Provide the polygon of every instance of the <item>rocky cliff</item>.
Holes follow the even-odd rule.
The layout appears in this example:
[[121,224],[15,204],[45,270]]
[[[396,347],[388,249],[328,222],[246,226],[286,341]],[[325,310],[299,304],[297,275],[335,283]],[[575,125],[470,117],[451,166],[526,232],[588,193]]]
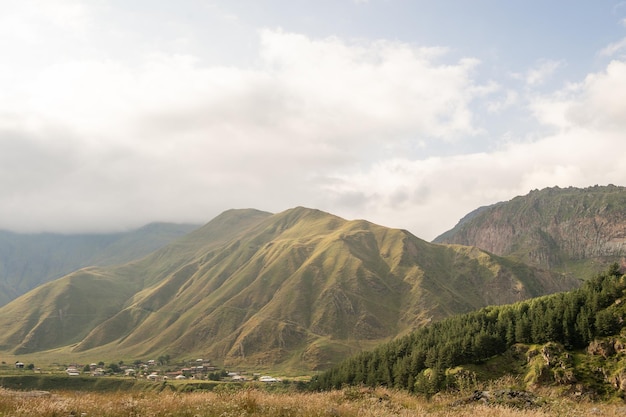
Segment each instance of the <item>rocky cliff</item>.
[[435,243],[450,243],[475,246],[501,256],[511,256],[535,266],[573,271],[579,268],[599,270],[608,263],[621,260],[626,255],[626,188],[610,185],[585,188],[561,188],[557,187],[535,190],[524,196],[517,197],[509,201],[478,209],[465,217],[454,228],[435,239]]

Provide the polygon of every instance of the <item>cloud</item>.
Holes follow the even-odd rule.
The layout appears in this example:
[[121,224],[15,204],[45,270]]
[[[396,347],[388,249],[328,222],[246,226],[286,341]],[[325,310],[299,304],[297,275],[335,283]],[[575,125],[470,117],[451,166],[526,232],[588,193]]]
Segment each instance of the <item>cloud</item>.
[[[138,225],[151,220],[206,221],[223,209],[251,206],[278,211],[298,204],[325,207],[320,184],[327,182],[328,172],[367,165],[384,155],[391,157],[406,151],[408,141],[414,141],[419,149],[433,141],[457,141],[481,131],[474,123],[471,103],[491,90],[475,83],[470,75],[479,62],[474,59],[447,62],[445,48],[423,48],[399,42],[350,42],[336,37],[315,39],[299,34],[267,29],[260,32],[260,47],[257,65],[246,67],[205,65],[193,55],[169,54],[157,51],[140,57],[136,66],[116,59],[75,58],[51,61],[24,78],[14,70],[0,75],[9,97],[0,103],[0,146],[4,149],[2,175],[7,186],[0,200],[0,228],[51,231],[104,230]],[[397,193],[396,202],[405,198]]]
[[[621,92],[626,90],[626,63],[615,61],[607,66],[606,71],[589,75],[579,86],[569,87],[545,97],[536,97],[532,104],[538,120],[552,128],[552,133],[509,142],[495,151],[424,159],[393,158],[378,162],[369,170],[338,175],[325,185],[326,192],[336,200],[336,211],[345,213],[349,217],[362,212],[369,214],[369,219],[394,227],[407,228],[423,238],[431,239],[453,226],[456,221],[475,208],[525,194],[533,189],[554,186],[575,186],[584,187],[596,184],[626,184],[626,166],[623,162],[623,132],[625,127],[626,109]],[[358,196],[345,205],[341,197],[346,195]]]
[[624,38],[619,41],[612,43],[608,45],[600,51],[600,55],[602,56],[606,56],[610,57],[615,55],[619,52],[624,50],[626,47],[626,38]]
[[626,101],[624,101],[622,92],[626,87],[626,61],[611,61],[605,71],[588,75],[582,83],[571,85],[561,91],[547,96],[537,97],[531,105],[536,117],[544,123],[564,129],[588,129],[600,131],[610,131],[626,128]]
[[[446,139],[475,133],[469,103],[481,93],[471,78],[471,72],[478,62],[472,59],[462,60],[455,64],[442,64],[437,61],[447,52],[441,48],[417,48],[407,44],[382,41],[365,44],[349,44],[337,38],[313,40],[302,35],[266,30],[262,34],[262,60],[273,78],[280,81],[282,91],[301,102],[293,102],[295,111],[304,112],[296,116],[298,125],[308,131],[323,122],[326,129],[330,128],[345,136],[379,136],[384,130],[388,137],[415,131],[422,135]],[[391,125],[395,132],[388,132]]]
[[520,74],[519,73],[513,74],[513,78],[522,80],[530,87],[535,87],[544,83],[560,68],[564,65],[561,61],[547,60],[542,60],[534,67],[527,70],[526,73]]
[[[335,183],[329,183],[325,188],[329,196],[336,199],[334,211],[349,217],[361,217],[358,213],[368,213],[368,219],[389,226],[408,229],[422,238],[431,239],[455,225],[456,221],[475,208],[526,194],[533,189],[554,186],[575,186],[584,187],[595,184],[622,183],[626,182],[626,168],[622,162],[622,155],[614,150],[620,147],[622,136],[616,131],[598,137],[596,132],[586,132],[581,130],[547,137],[537,141],[525,143],[513,143],[496,152],[433,158],[422,160],[394,159],[380,162],[371,169],[357,174],[337,176]],[[347,195],[360,197],[352,198],[346,205],[343,199]]]
[[[245,65],[214,65],[189,51],[172,53],[155,39],[156,48],[145,47],[149,42],[128,37],[132,59],[111,53],[93,53],[91,47],[117,30],[100,31],[90,9],[71,8],[82,3],[68,1],[66,12],[42,9],[43,17],[24,18],[28,10],[16,7],[0,17],[13,26],[1,26],[0,50],[8,63],[0,67],[0,228],[24,231],[98,231],[133,227],[155,220],[205,222],[228,208],[252,207],[277,212],[300,204],[321,209],[349,218],[363,218],[389,226],[405,228],[428,240],[449,228],[472,209],[547,186],[580,186],[626,182],[626,165],[620,161],[626,110],[620,93],[626,90],[626,62],[616,59],[603,70],[553,93],[518,92],[492,81],[476,82],[481,63],[475,58],[451,59],[448,49],[384,40],[368,41],[329,37],[316,38],[273,28],[259,31],[257,57]],[[526,104],[530,113],[542,129],[478,152],[472,144],[491,135],[473,109],[482,108],[496,116],[509,109],[523,112]],[[558,61],[544,61],[521,77],[530,88],[542,85],[562,64]],[[61,30],[64,36],[48,38],[52,28],[75,15],[78,26]],[[28,44],[28,55],[14,45]],[[444,149],[435,156],[425,156],[434,149]],[[459,143],[468,154],[456,154]]]
[[531,86],[541,84],[549,77],[558,69],[564,65],[561,62],[548,60],[540,63],[538,67],[531,69],[527,74],[526,79],[526,83]]
[[487,110],[492,113],[498,113],[511,107],[515,105],[519,102],[520,95],[517,91],[513,90],[506,90],[504,97],[499,100],[492,100],[487,103]]

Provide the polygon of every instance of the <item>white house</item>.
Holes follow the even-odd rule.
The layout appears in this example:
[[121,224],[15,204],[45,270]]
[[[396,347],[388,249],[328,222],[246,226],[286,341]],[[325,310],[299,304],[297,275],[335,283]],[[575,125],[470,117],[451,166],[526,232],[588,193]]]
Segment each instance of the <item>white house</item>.
[[80,372],[77,368],[73,367],[68,367],[66,370],[66,374],[69,376],[80,376]]

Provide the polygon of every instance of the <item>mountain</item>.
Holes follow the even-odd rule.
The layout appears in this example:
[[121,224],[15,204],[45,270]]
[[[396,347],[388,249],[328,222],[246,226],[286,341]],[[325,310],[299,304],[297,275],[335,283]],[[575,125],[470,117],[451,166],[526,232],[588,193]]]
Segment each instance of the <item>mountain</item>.
[[81,234],[69,235],[45,233],[37,234],[22,234],[5,231],[0,231],[0,307],[41,284],[63,276],[78,269],[92,265],[111,265],[125,263],[144,256],[199,227],[198,225],[161,223],[153,223],[133,231],[109,234]]
[[354,356],[314,378],[311,385],[315,389],[339,388],[345,385],[388,386],[428,394],[444,389],[472,388],[478,378],[495,379],[509,374],[525,389],[545,385],[565,386],[580,399],[582,394],[625,396],[626,392],[626,369],[623,358],[626,353],[626,302],[626,278],[615,263],[607,271],[589,279],[581,288],[568,292],[555,294],[503,306],[492,306],[473,312],[448,318],[424,327],[406,336]]
[[626,254],[626,188],[610,185],[585,188],[549,188],[533,191],[526,195],[517,197],[509,201],[478,209],[466,216],[451,230],[436,238],[433,242],[475,246],[497,255],[511,257],[533,266],[577,274],[587,274],[598,272],[614,262],[622,260]]
[[404,230],[390,229],[362,220],[349,221],[321,211],[299,207],[275,214],[252,210],[228,210],[204,226],[144,258],[121,266],[86,268],[39,287],[0,309],[0,350],[21,354],[61,348],[76,354],[132,358],[162,355],[203,357],[229,365],[269,365],[295,369],[322,369],[353,353],[452,314],[470,311],[491,304],[509,303],[578,286],[578,281],[490,254],[477,248],[427,243]]

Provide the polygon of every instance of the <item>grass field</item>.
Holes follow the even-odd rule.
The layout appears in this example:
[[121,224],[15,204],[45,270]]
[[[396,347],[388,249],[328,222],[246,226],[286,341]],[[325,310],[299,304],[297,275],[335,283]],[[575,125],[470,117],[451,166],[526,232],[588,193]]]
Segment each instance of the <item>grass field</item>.
[[462,396],[443,395],[434,397],[429,400],[403,392],[384,389],[373,390],[352,388],[324,393],[308,393],[292,392],[272,393],[259,388],[248,387],[240,390],[216,390],[209,392],[182,393],[169,391],[100,392],[56,391],[14,391],[0,388],[0,416],[20,417],[25,416],[52,417],[78,416],[85,417],[214,417],[242,416],[277,417],[333,417],[442,416],[450,417],[461,416],[495,416],[514,417],[565,416],[569,417],[590,416],[620,417],[626,415],[626,403],[612,404],[596,403],[566,399],[545,399],[540,406],[527,409],[520,409],[499,405],[488,405],[478,402],[467,402],[460,405],[452,405]]

